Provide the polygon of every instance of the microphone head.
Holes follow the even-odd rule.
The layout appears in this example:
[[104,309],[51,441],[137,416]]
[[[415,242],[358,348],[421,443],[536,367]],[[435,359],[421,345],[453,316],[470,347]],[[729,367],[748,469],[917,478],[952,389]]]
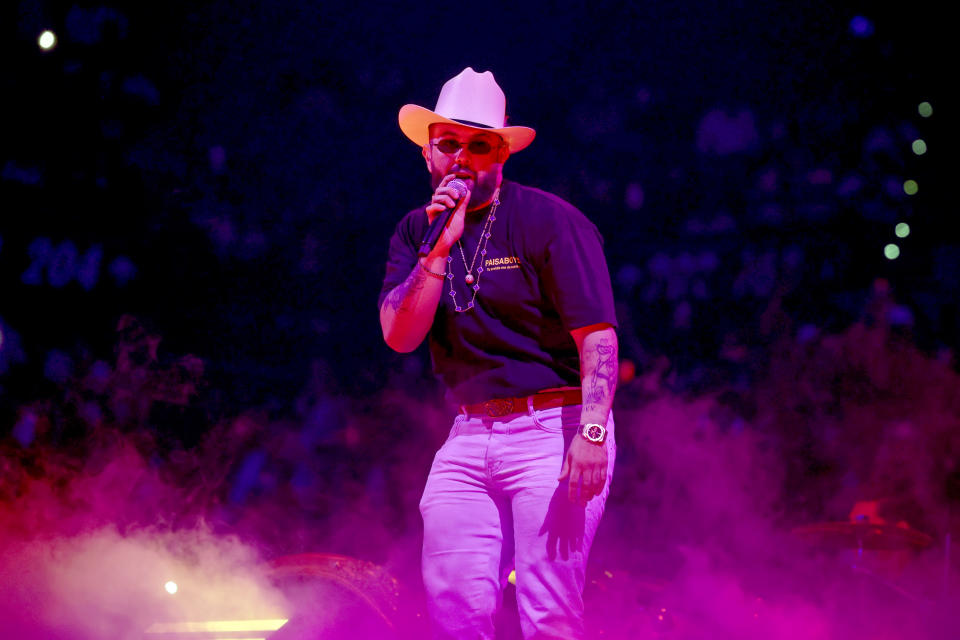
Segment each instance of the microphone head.
[[466,195],[468,191],[468,187],[464,181],[458,178],[455,178],[449,182],[447,186],[457,191],[459,195],[458,200]]

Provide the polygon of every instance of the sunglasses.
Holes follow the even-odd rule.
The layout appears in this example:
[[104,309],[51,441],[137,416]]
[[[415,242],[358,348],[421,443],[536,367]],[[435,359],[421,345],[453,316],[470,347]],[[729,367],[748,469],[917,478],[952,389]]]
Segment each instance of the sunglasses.
[[441,152],[448,155],[454,155],[465,146],[470,154],[477,156],[489,155],[494,149],[494,147],[488,140],[478,139],[472,140],[467,143],[451,138],[445,138],[431,143]]

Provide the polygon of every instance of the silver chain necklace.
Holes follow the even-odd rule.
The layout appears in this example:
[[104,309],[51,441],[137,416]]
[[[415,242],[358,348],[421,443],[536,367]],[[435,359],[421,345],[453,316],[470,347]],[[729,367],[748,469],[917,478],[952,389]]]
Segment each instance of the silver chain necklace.
[[458,245],[466,272],[465,283],[473,289],[473,296],[465,308],[456,303],[456,294],[453,283],[454,275],[452,271],[452,256],[447,256],[448,270],[447,276],[450,288],[449,294],[453,300],[455,312],[466,312],[474,307],[479,288],[479,279],[484,269],[482,264],[477,266],[477,276],[473,277],[473,271],[478,255],[482,258],[487,254],[487,246],[491,233],[492,224],[496,219],[495,213],[499,204],[499,187],[494,193],[490,212],[485,223],[472,260],[468,267],[461,241],[458,238]]

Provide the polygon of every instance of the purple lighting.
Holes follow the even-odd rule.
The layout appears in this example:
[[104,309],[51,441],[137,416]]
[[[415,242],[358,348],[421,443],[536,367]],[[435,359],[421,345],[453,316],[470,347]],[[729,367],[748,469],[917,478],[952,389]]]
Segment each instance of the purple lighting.
[[874,26],[871,20],[861,15],[857,15],[852,18],[850,22],[850,30],[855,37],[864,38],[871,36],[874,31]]
[[[960,234],[953,232],[952,109],[941,67],[949,25],[943,3],[568,2],[550,11],[528,2],[467,14],[453,24],[427,3],[249,2],[19,1],[6,38],[12,52],[0,178],[0,640],[419,640],[433,636],[506,640],[960,640]],[[457,205],[445,232],[425,211],[446,201],[444,179]],[[417,249],[432,226],[444,240],[424,258]]]

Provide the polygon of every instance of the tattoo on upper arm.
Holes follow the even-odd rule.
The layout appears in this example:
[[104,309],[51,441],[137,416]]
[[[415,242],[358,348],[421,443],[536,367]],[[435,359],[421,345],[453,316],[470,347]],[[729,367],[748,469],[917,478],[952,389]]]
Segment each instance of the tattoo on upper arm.
[[426,276],[421,269],[415,267],[405,281],[393,289],[388,296],[385,301],[392,308],[395,313],[400,313],[412,311],[420,292],[424,287],[426,282]]
[[585,398],[590,404],[603,403],[612,399],[616,386],[618,369],[617,364],[617,345],[608,339],[601,339],[593,348],[594,354],[583,354],[589,358],[596,358],[596,365],[588,384],[584,391]]

